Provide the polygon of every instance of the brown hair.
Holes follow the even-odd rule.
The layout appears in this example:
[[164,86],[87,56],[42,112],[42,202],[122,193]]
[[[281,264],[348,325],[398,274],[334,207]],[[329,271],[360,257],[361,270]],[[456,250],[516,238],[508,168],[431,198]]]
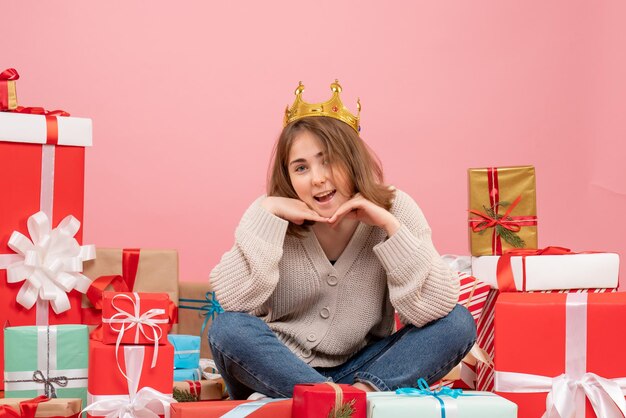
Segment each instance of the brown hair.
[[[267,192],[268,196],[276,196],[299,199],[291,183],[287,165],[291,146],[297,134],[305,130],[310,132],[318,137],[322,143],[332,168],[345,176],[353,193],[360,193],[363,197],[384,208],[389,210],[394,196],[394,191],[384,184],[383,173],[381,163],[373,152],[350,126],[339,120],[329,117],[320,116],[316,117],[306,117],[291,123],[284,128],[273,150],[273,156],[268,173]],[[311,223],[306,221],[304,225],[289,224],[288,234],[300,237]]]

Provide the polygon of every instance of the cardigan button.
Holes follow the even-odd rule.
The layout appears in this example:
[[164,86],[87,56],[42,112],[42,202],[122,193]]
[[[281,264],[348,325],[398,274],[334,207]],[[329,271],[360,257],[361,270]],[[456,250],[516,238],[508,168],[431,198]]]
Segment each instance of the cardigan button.
[[325,307],[320,310],[320,316],[325,319],[329,318],[330,314],[330,311],[328,307]]
[[306,348],[305,347],[302,351],[302,356],[305,358],[307,358],[311,356],[312,355],[312,351],[310,349]]
[[338,281],[336,276],[332,274],[329,274],[327,278],[327,281],[328,285],[333,286],[337,285]]
[[316,341],[317,337],[315,333],[310,333],[307,337],[307,341],[312,342]]

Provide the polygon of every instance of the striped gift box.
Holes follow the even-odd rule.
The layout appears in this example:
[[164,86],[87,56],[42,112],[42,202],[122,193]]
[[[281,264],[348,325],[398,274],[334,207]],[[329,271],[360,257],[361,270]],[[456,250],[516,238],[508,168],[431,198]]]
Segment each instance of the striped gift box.
[[[494,338],[494,324],[495,304],[499,291],[496,289],[492,289],[489,294],[483,308],[483,312],[478,324],[477,330],[478,334],[477,338],[477,342],[489,355],[493,359],[495,355]],[[476,389],[480,391],[493,391],[494,387],[494,371],[493,367],[482,363],[477,363],[477,378]],[[617,292],[617,289],[611,288],[603,288],[601,289],[583,289],[561,290],[545,290],[536,293],[606,293]],[[526,293],[534,293],[530,291]]]

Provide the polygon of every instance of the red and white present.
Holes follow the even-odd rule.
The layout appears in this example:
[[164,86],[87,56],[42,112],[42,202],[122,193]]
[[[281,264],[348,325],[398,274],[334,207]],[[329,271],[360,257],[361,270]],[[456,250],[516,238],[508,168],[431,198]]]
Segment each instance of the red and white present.
[[[80,292],[84,292],[89,283],[81,274],[82,262],[91,258],[94,250],[90,245],[81,247],[84,186],[84,149],[92,143],[92,120],[48,114],[25,114],[13,112],[0,112],[0,199],[3,203],[0,219],[0,307],[0,324],[15,326],[80,323]],[[0,373],[4,370],[2,350],[4,345],[4,334],[0,332]],[[0,390],[4,385],[0,379]]]
[[593,252],[575,253],[564,247],[547,247],[539,250],[524,249],[507,251],[501,256],[488,256],[472,257],[472,274],[493,287],[505,291],[522,291],[564,289],[613,288],[618,287],[619,263],[619,255],[615,253],[599,252]]
[[[500,293],[498,290],[491,290],[486,302],[482,315],[477,328],[477,344],[488,354],[491,359],[495,360],[496,355],[495,348],[495,308],[496,302]],[[481,363],[477,363],[477,380],[476,389],[482,391],[494,391],[494,369],[492,365]],[[613,287],[612,289],[588,289],[566,290],[550,290],[537,292],[535,293],[565,294],[566,293],[587,293],[591,294],[602,293],[613,293],[618,291]]]
[[520,417],[573,418],[609,417],[614,418],[626,416],[626,364],[623,360],[623,349],[626,338],[620,327],[626,320],[626,293],[601,294],[573,293],[562,294],[520,293],[502,293],[496,303],[496,326],[495,389],[497,394],[517,403]]
[[102,325],[103,330],[102,341],[106,344],[162,344],[166,342],[170,323],[169,312],[171,303],[168,294],[164,293],[116,292],[104,291],[102,305]]
[[122,346],[118,353],[115,346],[105,344],[96,340],[90,340],[89,355],[88,405],[85,409],[88,413],[87,417],[124,416],[124,411],[132,411],[139,416],[160,416],[169,415],[170,403],[176,402],[171,396],[173,386],[174,348],[165,339],[165,344],[158,346],[159,353],[156,365],[150,361],[154,358],[155,346],[129,345]]

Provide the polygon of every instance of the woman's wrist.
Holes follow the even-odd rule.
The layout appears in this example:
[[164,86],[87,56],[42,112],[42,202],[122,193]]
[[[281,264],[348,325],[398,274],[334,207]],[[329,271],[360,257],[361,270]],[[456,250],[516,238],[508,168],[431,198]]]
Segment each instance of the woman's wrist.
[[389,220],[384,223],[381,227],[386,231],[388,237],[391,237],[393,235],[400,229],[401,225],[397,218],[391,214]]
[[276,212],[276,208],[274,204],[274,200],[272,196],[267,196],[261,203],[261,207],[262,207],[273,215],[278,216]]

